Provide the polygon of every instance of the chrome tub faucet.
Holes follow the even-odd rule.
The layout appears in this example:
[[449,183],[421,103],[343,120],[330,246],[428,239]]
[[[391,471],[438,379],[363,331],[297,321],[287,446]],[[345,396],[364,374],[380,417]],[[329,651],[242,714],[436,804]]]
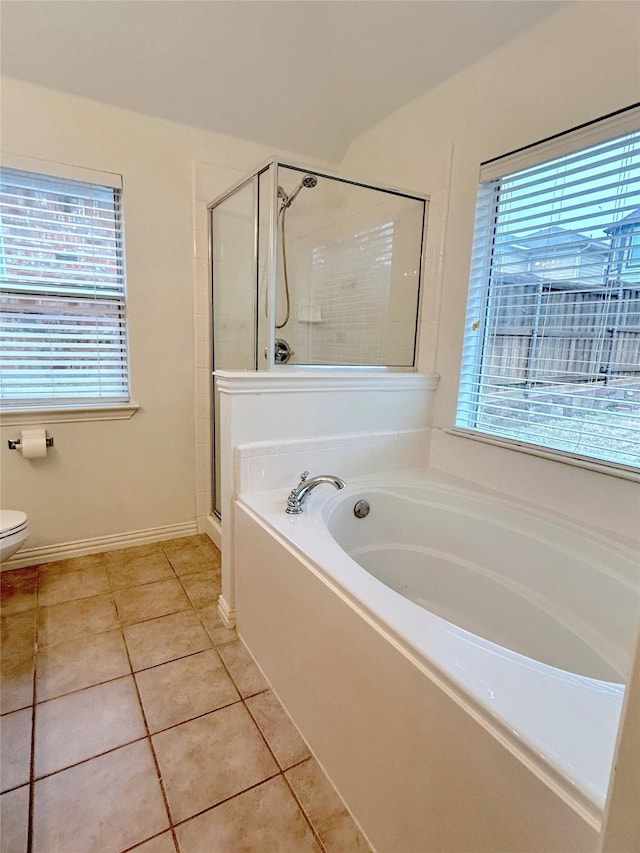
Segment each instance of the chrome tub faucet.
[[337,489],[343,489],[346,485],[345,481],[338,477],[333,475],[324,475],[313,477],[308,479],[309,472],[305,471],[301,476],[300,482],[290,493],[287,500],[286,512],[289,514],[301,514],[303,511],[303,506],[308,496],[312,490],[323,483],[331,484]]

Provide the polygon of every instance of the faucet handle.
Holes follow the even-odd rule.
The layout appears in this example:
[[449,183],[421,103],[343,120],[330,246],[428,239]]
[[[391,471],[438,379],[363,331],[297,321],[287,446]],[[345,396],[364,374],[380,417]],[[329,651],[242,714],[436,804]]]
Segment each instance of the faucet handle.
[[297,497],[296,493],[296,489],[292,490],[287,499],[286,513],[291,514],[301,514],[303,510]]
[[309,471],[307,470],[300,475],[300,480],[301,482],[305,482],[307,479],[309,475]]

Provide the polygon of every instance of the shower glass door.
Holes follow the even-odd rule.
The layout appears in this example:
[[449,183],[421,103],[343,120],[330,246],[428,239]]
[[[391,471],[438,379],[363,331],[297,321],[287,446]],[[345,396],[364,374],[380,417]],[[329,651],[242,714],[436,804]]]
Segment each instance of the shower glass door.
[[221,370],[256,370],[256,318],[257,236],[256,231],[258,192],[258,177],[254,176],[215,204],[210,211],[212,298],[212,326],[213,404],[212,419],[213,441],[213,509],[217,517],[221,516],[221,483],[222,461],[220,457],[220,407],[215,372]]

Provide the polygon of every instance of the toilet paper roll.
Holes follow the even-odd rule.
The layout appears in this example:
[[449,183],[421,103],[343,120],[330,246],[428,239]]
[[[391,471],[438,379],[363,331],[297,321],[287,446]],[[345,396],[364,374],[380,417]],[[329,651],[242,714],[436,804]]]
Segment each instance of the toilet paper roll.
[[43,429],[22,430],[20,440],[21,444],[20,448],[23,458],[30,459],[44,458],[47,454],[46,435],[46,431]]

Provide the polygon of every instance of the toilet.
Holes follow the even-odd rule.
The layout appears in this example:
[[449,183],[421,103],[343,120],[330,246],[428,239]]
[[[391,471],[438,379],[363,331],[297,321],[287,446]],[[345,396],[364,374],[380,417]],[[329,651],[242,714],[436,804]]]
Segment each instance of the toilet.
[[5,561],[17,551],[26,541],[29,535],[28,524],[28,518],[25,512],[14,510],[0,510],[0,561]]

